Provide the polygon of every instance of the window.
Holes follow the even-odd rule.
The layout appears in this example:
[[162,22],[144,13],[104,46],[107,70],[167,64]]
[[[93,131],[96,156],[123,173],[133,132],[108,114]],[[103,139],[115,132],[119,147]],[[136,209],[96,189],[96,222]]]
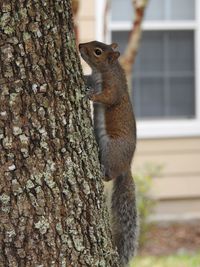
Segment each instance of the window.
[[[195,16],[195,0],[150,0],[149,3],[146,13],[145,20],[149,21],[150,20],[158,20],[156,21],[165,20],[193,20]],[[127,0],[121,1],[123,0],[112,0],[111,13],[111,20],[115,22],[124,21],[132,21],[133,17],[133,9],[131,1]]]
[[[154,119],[159,118],[193,118],[195,114],[194,104],[195,106],[194,95],[194,34],[192,30],[190,31],[150,31],[144,32],[139,53],[136,59],[133,76],[133,97],[134,105],[137,118],[145,119],[152,118]],[[112,33],[112,38],[120,44],[121,52],[123,52],[127,38],[128,32],[118,31]]]
[[[200,0],[150,0],[147,8],[143,25],[143,34],[139,50],[134,67],[133,80],[132,79],[133,89],[132,98],[138,121],[138,131],[139,137],[156,137],[183,136],[200,135],[200,79],[199,75],[200,67],[200,52],[198,51],[200,47]],[[133,10],[131,0],[112,0],[110,19],[108,23],[108,35],[107,42],[115,41],[119,44],[122,53],[128,40],[128,35],[132,26],[133,14]],[[97,11],[99,22],[102,23],[103,15],[99,11],[99,5]],[[106,41],[101,38],[97,37],[101,41]]]

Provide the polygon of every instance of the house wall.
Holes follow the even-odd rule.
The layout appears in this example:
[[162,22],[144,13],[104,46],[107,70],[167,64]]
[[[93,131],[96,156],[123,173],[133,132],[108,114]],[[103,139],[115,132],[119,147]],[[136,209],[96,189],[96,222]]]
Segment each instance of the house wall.
[[160,217],[168,215],[176,217],[185,216],[191,216],[200,215],[200,141],[200,137],[195,137],[191,138],[181,138],[159,139],[142,139],[138,140],[137,149],[133,165],[133,172],[146,164],[161,166],[161,172],[158,177],[154,177],[151,193],[153,197],[159,200],[155,210],[157,215]]
[[95,35],[95,1],[93,0],[83,0],[85,1],[80,1],[79,18],[79,35],[81,42],[86,42],[90,40],[93,40]]
[[[162,170],[159,176],[154,178],[151,193],[155,198],[159,200],[155,210],[155,216],[163,218],[172,216],[179,218],[200,215],[200,136],[199,137],[175,138],[149,139],[138,139],[137,149],[132,167],[133,169],[133,175],[138,168],[143,167],[147,164],[158,165],[162,166]],[[79,34],[80,42],[87,42],[96,39],[95,0],[84,0],[80,1],[79,24]],[[83,62],[84,70],[87,74],[89,72],[89,68]]]
[[[96,36],[95,30],[96,26],[95,13],[95,1],[93,0],[80,0],[80,5],[78,17],[78,29],[79,42],[82,43],[91,41],[95,39],[95,34]],[[82,60],[82,64],[84,69],[84,71],[87,75],[90,71],[90,70],[87,64]]]

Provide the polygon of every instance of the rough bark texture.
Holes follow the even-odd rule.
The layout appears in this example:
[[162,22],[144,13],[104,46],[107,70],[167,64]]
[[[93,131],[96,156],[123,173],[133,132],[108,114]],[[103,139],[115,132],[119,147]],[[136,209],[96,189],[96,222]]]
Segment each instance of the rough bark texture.
[[40,267],[59,266],[118,266],[116,253],[112,248],[107,213],[104,206],[103,188],[97,158],[97,151],[91,126],[89,103],[84,97],[84,87],[80,63],[77,54],[73,31],[70,1],[60,0],[13,0],[0,2],[0,154],[0,266],[36,266]]

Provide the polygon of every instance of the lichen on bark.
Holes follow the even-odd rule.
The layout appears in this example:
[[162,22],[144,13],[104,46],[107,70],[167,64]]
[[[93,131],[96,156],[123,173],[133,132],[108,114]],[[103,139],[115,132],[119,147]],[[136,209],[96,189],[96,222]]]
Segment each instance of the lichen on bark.
[[70,1],[64,0],[46,1],[33,0],[3,1],[0,8],[0,45],[1,49],[0,58],[0,219],[0,266],[53,266],[117,266],[117,255],[112,246],[106,209],[104,203],[102,179],[98,161],[97,149],[92,130],[89,105],[88,101],[85,97],[85,87],[82,77],[82,72],[74,38]]

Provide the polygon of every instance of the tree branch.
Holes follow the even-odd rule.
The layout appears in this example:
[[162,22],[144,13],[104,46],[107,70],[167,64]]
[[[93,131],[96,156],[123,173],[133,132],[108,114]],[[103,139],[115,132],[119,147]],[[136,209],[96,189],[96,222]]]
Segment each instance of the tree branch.
[[145,8],[146,8],[148,1],[149,0],[132,0],[132,2],[135,14],[135,18],[133,23],[133,27],[130,33],[129,40],[125,51],[123,55],[120,60],[120,62],[126,73],[126,75],[129,75],[132,69],[133,64],[134,64],[139,45],[140,40],[141,36],[141,25],[143,20]]

